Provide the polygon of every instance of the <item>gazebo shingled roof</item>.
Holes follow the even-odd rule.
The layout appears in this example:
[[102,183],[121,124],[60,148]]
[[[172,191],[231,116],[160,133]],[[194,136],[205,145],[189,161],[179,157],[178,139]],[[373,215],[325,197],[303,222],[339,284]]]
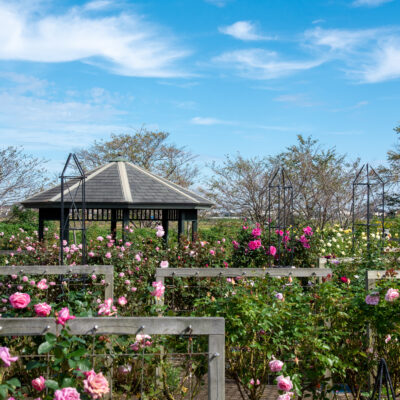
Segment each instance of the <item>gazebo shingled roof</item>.
[[[197,230],[197,210],[210,208],[214,203],[199,195],[150,172],[130,162],[117,159],[99,167],[85,174],[85,197],[86,221],[111,221],[113,231],[115,231],[116,221],[121,221],[125,224],[133,220],[159,220],[163,222],[164,230],[168,231],[168,220],[175,220],[179,222],[178,231],[182,234],[184,221],[190,221],[194,222],[192,231]],[[22,205],[28,208],[39,208],[39,236],[43,237],[40,220],[49,220],[60,220],[61,211],[61,184],[50,189],[37,194],[23,201]],[[79,179],[71,179],[64,183],[64,207],[69,207],[74,199],[75,206],[79,209],[82,205],[82,193]],[[70,220],[75,220],[69,209],[68,210]]]

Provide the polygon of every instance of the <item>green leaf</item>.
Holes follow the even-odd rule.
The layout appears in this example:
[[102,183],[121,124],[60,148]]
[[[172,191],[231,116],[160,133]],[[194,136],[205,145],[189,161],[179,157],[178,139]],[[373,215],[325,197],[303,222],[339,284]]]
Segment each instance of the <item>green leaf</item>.
[[21,387],[21,385],[20,381],[16,378],[12,378],[12,379],[6,381],[7,384],[13,387]]
[[68,359],[68,364],[70,368],[75,368],[77,364],[77,362],[71,359]]
[[83,348],[79,349],[71,353],[70,353],[68,357],[70,358],[79,357],[84,356],[82,355],[86,354],[87,350],[86,348]]
[[60,387],[59,386],[57,382],[53,380],[47,379],[45,382],[45,386],[48,388],[55,390],[56,390]]
[[8,389],[7,385],[0,385],[0,398],[2,399],[6,399],[8,395]]
[[91,369],[91,364],[89,360],[81,360],[77,362],[77,367],[82,371],[87,371]]
[[72,387],[74,383],[73,379],[69,378],[68,379],[67,377],[63,379],[62,383],[61,388],[70,387]]
[[57,338],[57,336],[52,333],[47,333],[45,336],[45,340],[50,343],[53,344],[56,342]]
[[50,343],[46,341],[41,344],[38,349],[38,354],[48,353],[54,346],[54,343]]
[[35,360],[33,361],[29,361],[26,366],[27,371],[28,370],[31,370],[35,368],[42,367],[46,366],[47,365],[39,361]]

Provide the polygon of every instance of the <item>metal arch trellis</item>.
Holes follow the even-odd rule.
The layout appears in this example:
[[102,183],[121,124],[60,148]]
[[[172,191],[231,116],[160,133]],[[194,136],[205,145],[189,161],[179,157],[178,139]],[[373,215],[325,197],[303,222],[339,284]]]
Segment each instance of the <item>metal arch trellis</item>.
[[[60,176],[61,184],[61,205],[60,228],[60,257],[59,261],[60,265],[64,265],[64,249],[63,242],[64,240],[69,241],[70,221],[70,217],[71,211],[75,215],[73,231],[81,231],[82,249],[81,248],[82,258],[82,264],[86,264],[86,210],[85,185],[86,175],[78,159],[75,154],[70,153]],[[67,175],[67,170],[72,160],[74,162],[79,175]],[[80,208],[77,207],[76,200],[79,190],[81,194]],[[69,206],[66,210],[66,202],[70,202]],[[66,194],[70,198],[65,199]],[[81,225],[76,226],[77,223]]]
[[[367,252],[370,253],[370,247],[371,227],[378,225],[372,222],[372,217],[376,214],[380,214],[381,230],[382,234],[381,238],[384,239],[385,235],[385,184],[383,180],[375,170],[368,163],[363,165],[357,174],[353,182],[352,195],[352,205],[351,209],[352,217],[352,247],[354,253],[356,240],[357,228],[365,227],[367,239]],[[360,218],[360,222],[356,222],[358,218]]]
[[[286,171],[283,167],[279,167],[274,172],[268,184],[268,216],[269,238],[269,245],[272,245],[272,235],[276,234],[277,231],[282,231],[286,236],[286,232],[294,225],[293,210],[294,206],[293,185]],[[278,262],[277,266],[288,265],[293,257],[293,252],[288,252],[286,246],[284,246],[284,250],[285,255],[289,254],[289,260],[285,256],[285,261],[282,265],[282,247],[283,235],[278,235],[277,258]]]

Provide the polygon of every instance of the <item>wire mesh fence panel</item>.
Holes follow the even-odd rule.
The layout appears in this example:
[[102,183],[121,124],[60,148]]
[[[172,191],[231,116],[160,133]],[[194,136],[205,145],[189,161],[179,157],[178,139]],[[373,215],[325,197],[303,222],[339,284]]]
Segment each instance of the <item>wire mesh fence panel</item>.
[[[18,397],[37,397],[38,392],[56,390],[68,387],[73,387],[92,396],[103,395],[115,399],[170,399],[193,400],[202,398],[205,388],[208,393],[208,399],[217,400],[224,400],[224,363],[224,318],[151,318],[79,318],[69,321],[67,329],[63,329],[51,319],[41,318],[14,318],[0,320],[0,348],[9,352],[11,362],[4,372],[3,381],[17,383],[14,389],[10,383],[8,390]],[[43,379],[43,387],[39,384]]]
[[97,266],[0,266],[0,298],[1,302],[0,311],[2,318],[18,316],[31,316],[35,314],[45,316],[36,310],[38,304],[53,305],[60,309],[67,306],[76,314],[82,313],[96,315],[98,306],[106,299],[113,298],[114,278],[114,266]]

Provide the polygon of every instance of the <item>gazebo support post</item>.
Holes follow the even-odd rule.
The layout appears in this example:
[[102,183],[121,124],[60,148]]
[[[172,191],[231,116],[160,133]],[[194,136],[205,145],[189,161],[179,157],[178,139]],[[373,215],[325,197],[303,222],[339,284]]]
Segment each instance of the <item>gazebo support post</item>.
[[60,234],[61,242],[62,244],[65,239],[68,245],[69,243],[69,209],[63,209],[63,217],[60,221]]
[[178,222],[178,242],[180,239],[182,234],[183,235],[185,232],[185,227],[184,222],[185,224],[185,218],[184,220],[185,214],[183,210],[179,211]]
[[38,237],[39,241],[43,241],[44,237],[44,215],[43,209],[39,209],[39,213],[38,228]]
[[165,243],[166,247],[168,246],[168,235],[169,225],[168,214],[168,210],[163,210],[162,213],[162,223],[163,229],[165,233],[163,238]]
[[197,236],[198,221],[197,220],[193,220],[192,223],[192,242],[194,242]]
[[130,220],[129,219],[129,209],[123,209],[123,216],[122,237],[124,244],[125,242],[126,234],[127,232],[125,228],[130,225],[129,224]]
[[111,212],[111,235],[113,240],[116,240],[116,236],[117,220],[117,211],[116,209],[112,209]]

